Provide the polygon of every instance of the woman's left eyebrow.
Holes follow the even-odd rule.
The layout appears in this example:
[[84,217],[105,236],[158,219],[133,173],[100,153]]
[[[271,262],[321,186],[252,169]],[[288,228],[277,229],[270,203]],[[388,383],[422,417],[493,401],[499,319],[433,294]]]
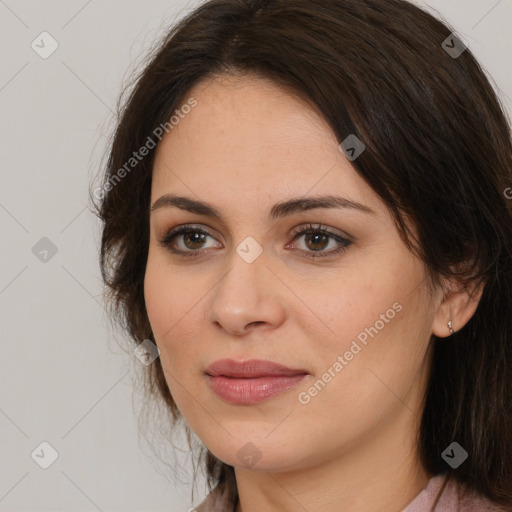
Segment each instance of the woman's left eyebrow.
[[[376,212],[367,206],[340,196],[325,195],[327,196],[316,196],[292,198],[283,202],[277,203],[270,209],[269,217],[272,221],[295,213],[315,209],[352,209],[376,216]],[[223,222],[222,214],[220,213],[219,209],[208,203],[187,197],[170,194],[165,194],[155,201],[151,207],[152,212],[162,208],[176,207],[182,210],[201,215],[211,217]]]

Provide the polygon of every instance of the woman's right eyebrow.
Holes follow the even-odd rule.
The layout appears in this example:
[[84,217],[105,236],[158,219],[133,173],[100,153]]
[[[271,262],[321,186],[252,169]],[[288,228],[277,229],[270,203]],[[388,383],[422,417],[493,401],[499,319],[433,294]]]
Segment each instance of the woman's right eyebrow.
[[[271,208],[269,217],[272,221],[295,213],[315,209],[352,209],[376,216],[376,212],[367,206],[355,201],[340,196],[326,195],[324,196],[316,196],[292,198],[283,202],[277,203]],[[151,212],[164,208],[176,207],[182,210],[197,214],[214,218],[222,222],[225,222],[219,209],[208,203],[187,197],[170,194],[165,194],[155,201],[151,207]]]

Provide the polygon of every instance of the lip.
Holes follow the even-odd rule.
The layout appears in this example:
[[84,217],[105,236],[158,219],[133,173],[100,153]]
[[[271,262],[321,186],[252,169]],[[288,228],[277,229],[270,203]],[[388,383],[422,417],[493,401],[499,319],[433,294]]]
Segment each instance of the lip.
[[274,362],[261,360],[236,361],[231,359],[222,359],[212,364],[207,368],[206,373],[211,388],[217,395],[229,403],[250,405],[260,402],[280,393],[295,387],[309,374],[306,369],[294,369]]
[[206,373],[211,376],[222,376],[236,378],[254,378],[270,376],[293,376],[299,374],[306,374],[309,372],[304,369],[293,369],[271,361],[261,360],[256,359],[243,361],[236,361],[232,359],[222,359],[213,363],[206,369]]

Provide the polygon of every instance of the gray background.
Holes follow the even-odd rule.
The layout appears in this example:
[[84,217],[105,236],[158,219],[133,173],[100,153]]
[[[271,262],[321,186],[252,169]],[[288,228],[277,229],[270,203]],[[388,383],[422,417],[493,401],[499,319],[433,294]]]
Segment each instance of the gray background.
[[[2,243],[0,277],[0,304],[2,347],[0,362],[0,511],[43,510],[118,510],[187,511],[190,506],[190,462],[184,458],[182,481],[176,484],[141,443],[132,393],[137,358],[123,351],[109,328],[103,306],[97,255],[99,224],[87,209],[89,181],[96,175],[113,123],[113,113],[122,84],[136,68],[155,38],[199,1],[157,0],[150,1],[92,0],[0,0],[0,41],[2,55],[0,74],[1,144],[0,226]],[[457,29],[493,79],[509,112],[512,106],[511,34],[512,0],[428,0],[425,4],[438,10]],[[44,60],[30,46],[43,30],[49,32],[59,45],[53,54]],[[30,456],[36,448],[40,460],[49,460],[50,450],[38,446],[45,440],[58,452],[58,459],[44,470]],[[199,478],[199,492],[193,504],[197,505],[205,496],[204,480]],[[57,249],[56,254],[41,252],[47,245],[46,236]]]

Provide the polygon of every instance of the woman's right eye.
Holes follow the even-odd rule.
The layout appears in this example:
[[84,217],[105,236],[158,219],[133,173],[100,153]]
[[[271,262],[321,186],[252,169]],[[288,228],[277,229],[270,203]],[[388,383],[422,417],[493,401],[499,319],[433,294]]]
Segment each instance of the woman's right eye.
[[[205,240],[209,237],[214,238],[206,231],[199,227],[191,225],[185,225],[169,231],[161,241],[160,239],[160,245],[170,250],[172,253],[185,256],[191,256],[195,257],[200,255],[201,253],[200,249],[204,249]],[[180,245],[181,241],[181,247],[176,247]]]

